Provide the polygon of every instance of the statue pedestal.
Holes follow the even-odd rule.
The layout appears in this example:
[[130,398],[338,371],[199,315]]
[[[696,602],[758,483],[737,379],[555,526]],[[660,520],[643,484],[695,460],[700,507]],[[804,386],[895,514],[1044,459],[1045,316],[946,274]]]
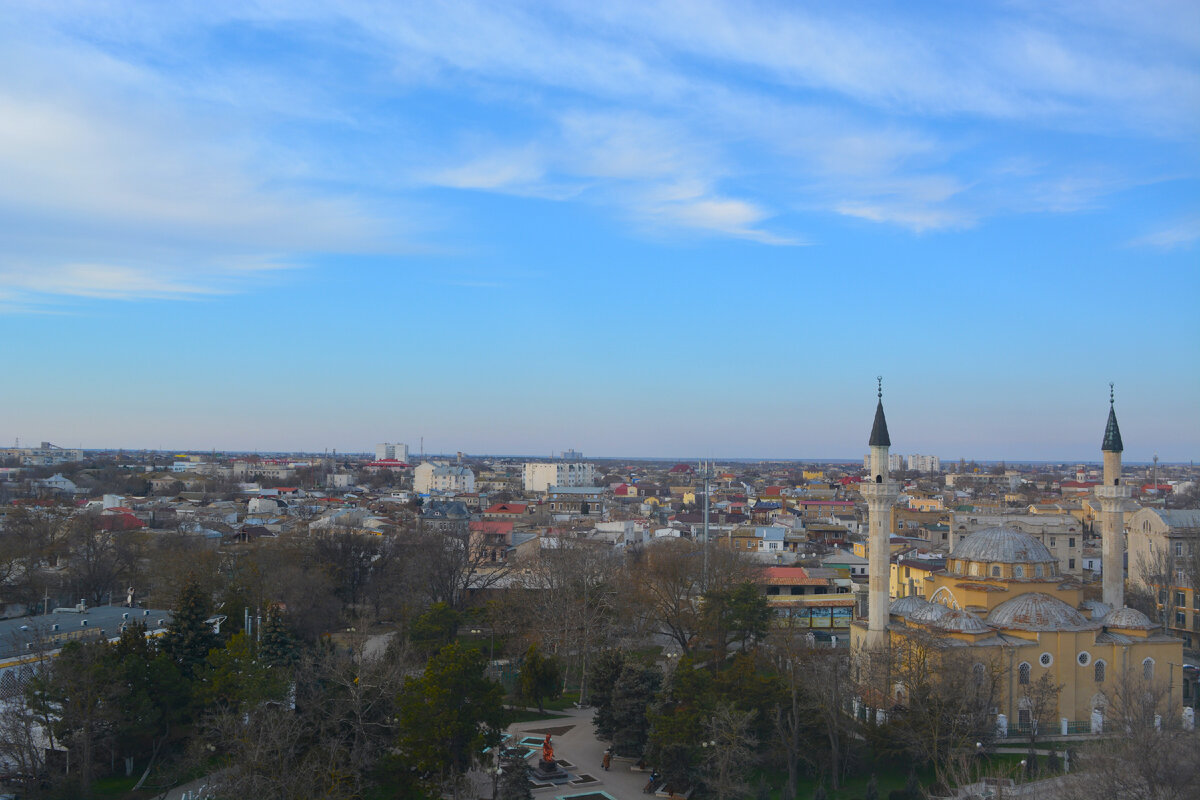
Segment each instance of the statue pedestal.
[[569,778],[568,774],[554,761],[548,761],[544,758],[539,760],[538,764],[533,770],[531,776],[535,781],[542,782],[550,782],[558,780],[564,780]]

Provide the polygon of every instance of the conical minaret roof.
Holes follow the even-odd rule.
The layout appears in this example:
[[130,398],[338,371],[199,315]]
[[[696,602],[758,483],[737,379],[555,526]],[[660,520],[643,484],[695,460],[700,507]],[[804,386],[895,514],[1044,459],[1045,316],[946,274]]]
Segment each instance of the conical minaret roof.
[[1123,444],[1118,424],[1115,413],[1114,400],[1111,384],[1110,387],[1110,408],[1107,420],[1102,449],[1103,452],[1112,452],[1119,453],[1123,451]]
[[889,447],[891,444],[886,422],[884,411],[882,405],[881,379],[879,379],[878,399],[876,411],[869,441],[869,446],[874,447],[878,446]]

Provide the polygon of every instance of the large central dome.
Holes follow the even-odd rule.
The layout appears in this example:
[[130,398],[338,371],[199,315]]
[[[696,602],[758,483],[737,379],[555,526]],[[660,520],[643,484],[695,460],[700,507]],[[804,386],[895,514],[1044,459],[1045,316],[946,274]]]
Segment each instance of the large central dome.
[[954,548],[950,555],[952,559],[975,562],[1013,564],[1056,564],[1057,560],[1042,542],[1030,535],[1012,528],[1000,527],[990,527],[970,535]]

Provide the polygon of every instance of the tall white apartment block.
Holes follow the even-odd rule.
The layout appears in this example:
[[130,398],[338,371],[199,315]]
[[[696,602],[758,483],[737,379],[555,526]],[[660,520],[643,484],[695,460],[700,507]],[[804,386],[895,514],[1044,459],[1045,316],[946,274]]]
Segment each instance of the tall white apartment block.
[[927,455],[913,454],[908,457],[908,469],[912,471],[917,471],[927,473],[940,472],[940,461],[939,457],[932,455]]
[[531,463],[524,464],[524,489],[528,492],[547,492],[552,486],[569,487],[594,486],[595,468],[593,464],[578,462]]
[[409,451],[407,444],[401,443],[381,443],[376,445],[375,450],[376,461],[389,460],[396,460],[401,462],[408,463]]

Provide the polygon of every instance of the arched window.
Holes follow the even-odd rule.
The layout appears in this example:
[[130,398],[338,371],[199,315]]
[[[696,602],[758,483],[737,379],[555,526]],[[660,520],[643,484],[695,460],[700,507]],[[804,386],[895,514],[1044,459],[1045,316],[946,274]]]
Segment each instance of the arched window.
[[1094,678],[1096,683],[1103,683],[1105,679],[1105,674],[1106,666],[1104,660],[1099,660],[1095,662],[1094,671]]
[[1018,675],[1019,683],[1023,685],[1030,684],[1031,666],[1028,662],[1022,662],[1018,668]]
[[1014,577],[1019,578],[1024,578],[1024,567],[1020,565],[1017,565],[1013,567],[1014,573]]
[[1035,577],[1043,577],[1044,572],[1042,564],[1037,564],[1039,565],[1035,565]]
[[1001,573],[1001,567],[998,565],[993,565],[991,568],[991,573],[992,577],[1000,577]]
[[1154,676],[1154,669],[1155,663],[1152,658],[1146,658],[1143,662],[1143,675],[1146,680],[1152,680]]
[[980,663],[975,663],[972,668],[974,682],[976,686],[982,685],[984,681],[986,672],[984,664]]

